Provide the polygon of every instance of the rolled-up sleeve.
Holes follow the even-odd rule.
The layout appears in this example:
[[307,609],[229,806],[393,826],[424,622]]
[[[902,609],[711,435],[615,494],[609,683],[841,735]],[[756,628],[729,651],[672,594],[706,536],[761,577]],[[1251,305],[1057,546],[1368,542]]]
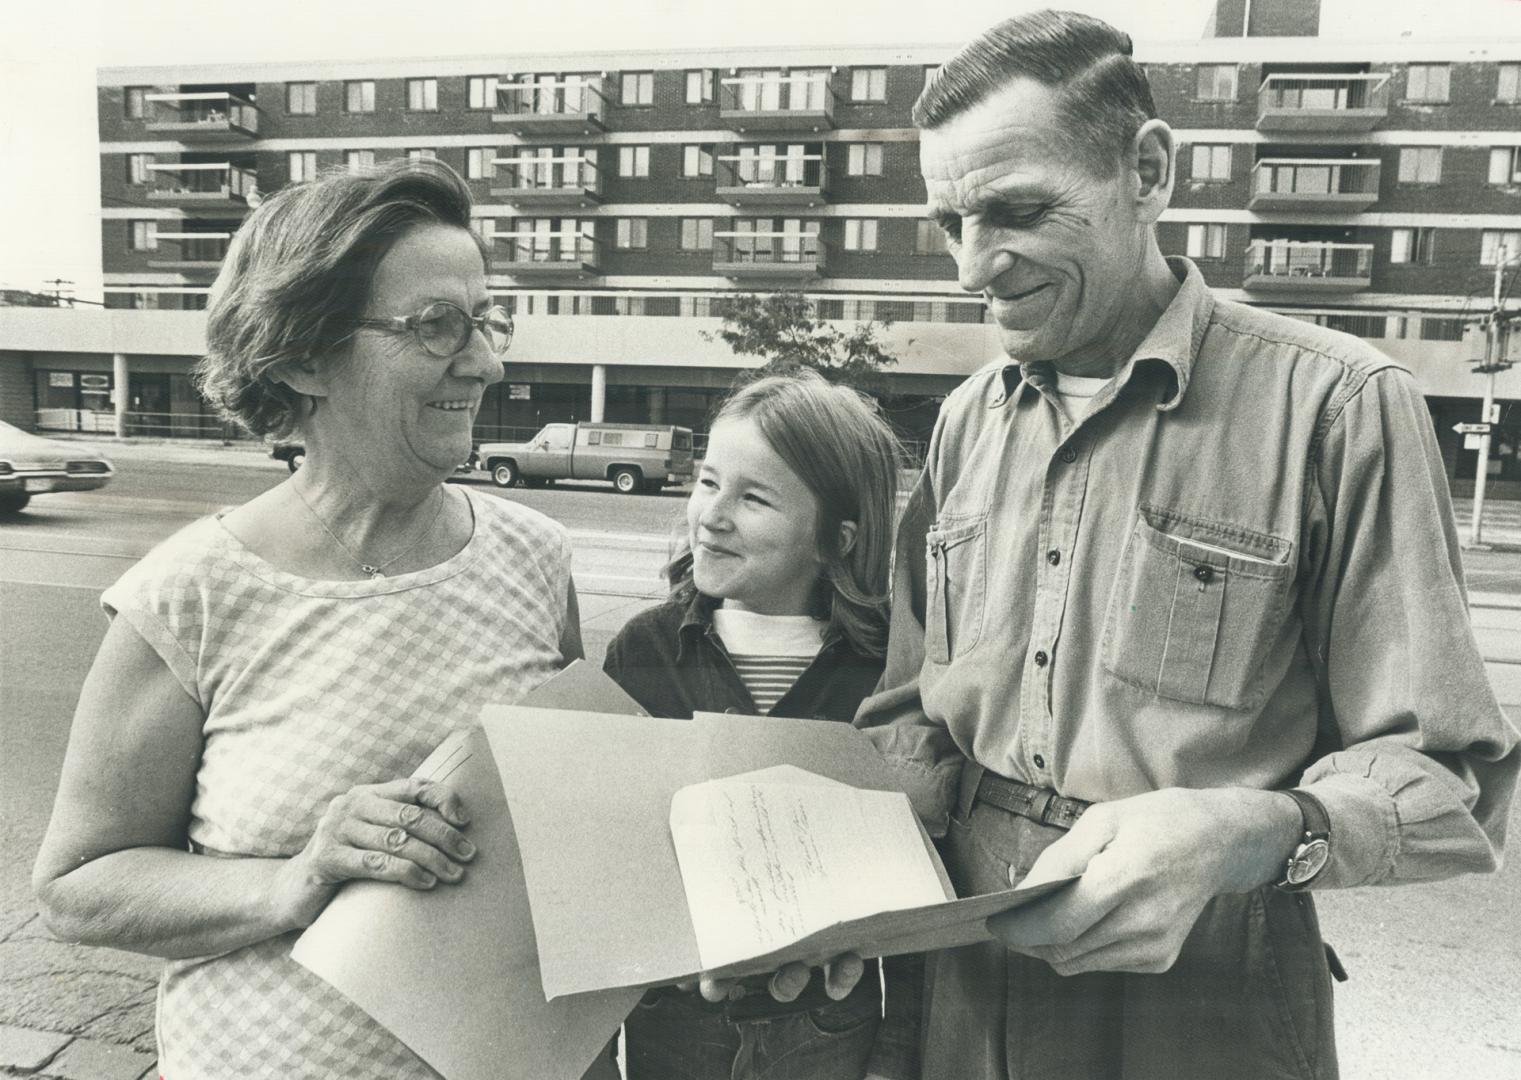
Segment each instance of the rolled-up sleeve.
[[1386,367],[1356,386],[1327,416],[1307,517],[1303,611],[1307,638],[1321,682],[1319,730],[1324,754],[1306,768],[1301,784],[1325,802],[1332,824],[1332,860],[1321,880],[1328,887],[1414,882],[1494,869],[1498,865],[1521,754],[1516,730],[1496,702],[1471,627],[1447,483],[1429,413],[1412,379],[1401,369]]

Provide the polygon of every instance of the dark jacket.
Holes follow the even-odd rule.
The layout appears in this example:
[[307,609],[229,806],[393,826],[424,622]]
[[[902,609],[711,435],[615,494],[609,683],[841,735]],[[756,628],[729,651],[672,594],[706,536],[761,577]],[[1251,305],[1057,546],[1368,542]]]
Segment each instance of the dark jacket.
[[[760,714],[713,626],[712,614],[720,602],[699,593],[687,604],[672,598],[631,618],[608,646],[603,669],[654,717],[690,719],[694,712],[731,712],[751,715]],[[884,668],[884,659],[858,654],[843,637],[828,635],[818,655],[768,715],[851,723],[860,702],[875,689]],[[885,965],[888,990],[887,1014],[879,1031],[870,1069],[888,1077],[918,1076],[918,1037],[922,999],[922,956],[910,955],[888,959]],[[827,1005],[817,976],[797,1002],[788,1005],[755,1003],[757,1015],[778,1014]],[[871,960],[854,994],[876,994],[878,981],[875,962]]]

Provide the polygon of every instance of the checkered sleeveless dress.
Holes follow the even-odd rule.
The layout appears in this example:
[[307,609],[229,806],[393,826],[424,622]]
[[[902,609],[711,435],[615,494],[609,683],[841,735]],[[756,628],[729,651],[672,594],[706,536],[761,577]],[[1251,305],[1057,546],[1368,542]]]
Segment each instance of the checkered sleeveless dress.
[[[214,517],[186,527],[129,571],[101,597],[108,615],[126,619],[152,647],[204,713],[204,751],[196,779],[189,832],[195,850],[213,857],[290,857],[302,849],[331,799],[355,785],[404,778],[450,731],[472,725],[482,704],[514,701],[562,666],[559,643],[566,619],[570,550],[564,529],[540,514],[504,500],[464,490],[474,512],[474,536],[456,556],[431,569],[374,580],[321,582],[281,572],[248,550]],[[168,962],[158,993],[159,1073],[167,1080],[435,1077],[431,1069],[342,995],[288,957],[297,935],[288,934],[218,956]]]

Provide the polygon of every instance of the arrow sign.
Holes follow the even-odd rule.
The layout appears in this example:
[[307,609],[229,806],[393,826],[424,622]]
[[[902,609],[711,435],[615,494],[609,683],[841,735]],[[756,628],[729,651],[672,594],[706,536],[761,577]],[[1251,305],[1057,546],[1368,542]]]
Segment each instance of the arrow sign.
[[1453,430],[1459,434],[1468,435],[1486,435],[1491,433],[1491,425],[1487,423],[1459,423],[1454,425]]

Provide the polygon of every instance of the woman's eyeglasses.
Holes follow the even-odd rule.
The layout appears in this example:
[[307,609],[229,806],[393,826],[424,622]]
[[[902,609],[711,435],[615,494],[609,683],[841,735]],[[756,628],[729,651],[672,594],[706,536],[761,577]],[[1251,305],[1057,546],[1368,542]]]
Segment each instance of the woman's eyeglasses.
[[412,333],[423,348],[434,357],[447,358],[456,355],[468,345],[473,331],[480,330],[492,354],[502,355],[509,349],[515,327],[510,314],[501,306],[493,306],[478,316],[473,316],[449,301],[436,301],[414,315],[379,318],[363,318],[355,321],[358,326],[398,333]]

